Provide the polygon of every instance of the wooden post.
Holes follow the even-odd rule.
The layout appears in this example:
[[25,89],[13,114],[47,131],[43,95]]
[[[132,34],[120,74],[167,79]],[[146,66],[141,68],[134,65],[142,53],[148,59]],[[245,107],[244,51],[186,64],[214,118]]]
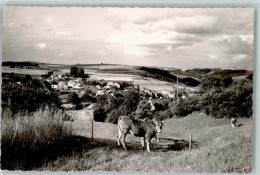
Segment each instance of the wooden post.
[[93,133],[94,133],[93,129],[94,119],[92,119],[91,124],[91,131],[92,137],[91,135],[92,141],[93,142],[94,141],[93,138]]
[[191,144],[192,140],[192,134],[190,133],[189,146],[189,153],[191,150],[191,146],[192,142]]
[[177,103],[178,101],[178,72],[177,74]]

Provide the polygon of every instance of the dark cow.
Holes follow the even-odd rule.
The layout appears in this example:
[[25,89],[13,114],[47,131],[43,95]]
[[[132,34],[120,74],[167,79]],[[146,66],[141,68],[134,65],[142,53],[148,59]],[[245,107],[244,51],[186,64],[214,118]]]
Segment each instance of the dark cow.
[[145,140],[146,142],[148,152],[150,152],[150,142],[152,138],[156,138],[157,137],[157,133],[161,133],[162,131],[162,126],[164,123],[164,121],[142,121],[129,118],[131,117],[125,116],[120,116],[118,120],[118,146],[120,146],[120,140],[123,146],[125,150],[126,149],[125,142],[125,138],[128,133],[129,133],[132,135],[139,137],[141,137],[141,142],[143,148],[144,145]]

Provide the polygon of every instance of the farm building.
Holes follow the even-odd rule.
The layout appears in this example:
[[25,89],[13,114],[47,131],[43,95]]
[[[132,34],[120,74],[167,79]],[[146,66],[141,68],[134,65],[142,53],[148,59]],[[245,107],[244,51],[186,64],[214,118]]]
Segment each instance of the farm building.
[[59,82],[58,84],[58,88],[64,90],[68,90],[68,88],[67,84],[63,82]]
[[53,89],[57,89],[58,87],[58,83],[55,81],[54,80],[51,84],[51,86]]

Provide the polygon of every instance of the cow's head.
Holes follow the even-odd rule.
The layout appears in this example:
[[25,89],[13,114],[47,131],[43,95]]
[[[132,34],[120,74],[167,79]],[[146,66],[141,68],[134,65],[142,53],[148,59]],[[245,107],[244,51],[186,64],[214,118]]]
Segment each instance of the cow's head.
[[156,130],[157,133],[161,133],[162,131],[162,127],[165,122],[163,121],[155,121],[154,119],[153,123],[155,124]]

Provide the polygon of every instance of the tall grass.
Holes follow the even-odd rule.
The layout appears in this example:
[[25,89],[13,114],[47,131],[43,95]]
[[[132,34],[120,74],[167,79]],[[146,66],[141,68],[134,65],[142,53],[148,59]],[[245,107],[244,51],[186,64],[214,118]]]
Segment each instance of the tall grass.
[[30,169],[35,166],[40,166],[44,162],[55,157],[62,152],[58,149],[60,149],[65,140],[72,135],[72,128],[69,122],[64,122],[64,114],[61,110],[57,110],[46,107],[37,111],[31,115],[24,115],[18,114],[12,117],[10,111],[6,110],[2,112],[1,131],[1,144],[2,150],[1,169],[12,169],[10,170],[20,169],[25,170]]

